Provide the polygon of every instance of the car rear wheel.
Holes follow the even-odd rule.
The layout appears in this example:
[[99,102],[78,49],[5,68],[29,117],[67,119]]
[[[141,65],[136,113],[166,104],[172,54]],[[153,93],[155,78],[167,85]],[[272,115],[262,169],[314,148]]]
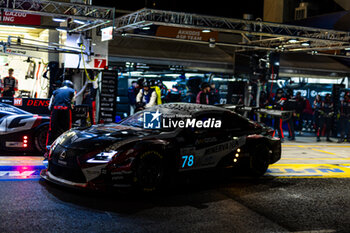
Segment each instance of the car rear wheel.
[[136,169],[136,173],[135,180],[138,188],[142,190],[147,192],[154,191],[160,187],[164,174],[163,157],[159,152],[155,151],[148,151],[143,153],[142,153],[139,158]]
[[269,151],[267,147],[262,143],[257,145],[250,155],[250,174],[255,177],[259,177],[263,175],[264,175],[268,168],[269,164]]
[[37,150],[39,152],[43,154],[45,153],[46,149],[46,143],[47,135],[49,128],[49,126],[48,125],[44,125],[38,129],[37,130],[34,137],[35,147]]

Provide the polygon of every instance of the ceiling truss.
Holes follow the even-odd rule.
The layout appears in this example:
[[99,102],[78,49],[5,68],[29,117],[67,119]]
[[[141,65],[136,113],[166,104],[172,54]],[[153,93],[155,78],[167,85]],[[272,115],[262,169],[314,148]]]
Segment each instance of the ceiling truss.
[[[236,47],[236,50],[272,50],[284,52],[312,51],[335,50],[339,50],[350,47],[350,32],[299,26],[274,23],[265,22],[256,20],[246,20],[194,14],[148,9],[142,9],[138,11],[116,18],[115,23],[115,31],[118,33],[124,33],[134,29],[142,28],[151,25],[162,25],[198,29],[202,30],[207,29],[214,31],[236,34],[240,34],[244,40],[232,44],[226,43],[222,46],[229,46]],[[290,42],[292,38],[295,42]]]
[[3,11],[24,12],[25,13],[46,16],[74,19],[84,20],[85,24],[81,25],[76,24],[75,27],[71,28],[70,31],[84,31],[89,30],[95,27],[102,26],[106,24],[113,24],[114,19],[115,15],[115,8],[105,7],[100,7],[92,5],[81,4],[62,2],[42,0],[0,0],[0,10]]

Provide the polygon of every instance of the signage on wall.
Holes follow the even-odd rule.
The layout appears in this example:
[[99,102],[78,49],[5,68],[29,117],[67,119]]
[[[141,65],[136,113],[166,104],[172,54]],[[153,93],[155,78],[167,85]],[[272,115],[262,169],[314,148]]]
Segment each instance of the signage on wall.
[[197,29],[183,28],[164,26],[159,26],[156,32],[156,36],[164,37],[181,39],[197,41],[208,41],[211,39],[217,41],[218,36],[218,32],[211,31],[209,32],[202,32],[204,31]]
[[23,110],[33,113],[41,115],[48,115],[51,113],[48,109],[50,99],[32,98],[18,98],[2,97],[4,98],[0,98],[0,103],[4,103],[8,104],[13,105]]
[[101,41],[103,41],[112,40],[113,38],[113,28],[111,25],[110,27],[102,28],[101,31]]
[[107,65],[107,60],[105,59],[96,59],[95,57],[94,62],[94,68],[99,69],[104,69]]
[[4,15],[0,13],[0,22],[3,23],[9,24],[24,25],[37,25],[37,26],[41,25],[41,17],[42,16],[38,15],[27,14],[23,12],[16,12],[4,11]]

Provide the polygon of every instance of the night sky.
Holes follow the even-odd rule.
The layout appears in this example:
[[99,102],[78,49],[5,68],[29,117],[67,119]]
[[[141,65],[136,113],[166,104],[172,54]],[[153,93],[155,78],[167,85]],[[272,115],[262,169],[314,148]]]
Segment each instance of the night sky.
[[145,7],[149,8],[153,8],[163,10],[167,10],[180,12],[193,13],[217,16],[236,18],[242,18],[244,13],[253,14],[254,18],[261,17],[263,16],[263,4],[264,0],[243,0],[239,1],[235,0],[230,0],[234,5],[230,7],[230,1],[218,0],[208,1],[210,2],[204,0],[200,1],[196,0],[195,1],[185,0],[138,0],[116,1],[96,0],[92,2],[94,5],[115,7],[116,9],[136,11]]
[[[116,9],[134,11],[147,7],[156,9],[199,14],[218,16],[234,18],[242,18],[244,13],[252,14],[256,18],[263,18],[263,14],[264,0],[233,0],[229,1],[225,0],[211,0],[213,1],[197,0],[126,0],[122,1],[108,0],[93,0],[93,4],[99,6],[104,6],[115,7]],[[333,1],[335,0],[307,0],[309,3],[309,17],[312,16],[334,12],[344,10]],[[297,6],[303,0],[295,0],[295,6]]]

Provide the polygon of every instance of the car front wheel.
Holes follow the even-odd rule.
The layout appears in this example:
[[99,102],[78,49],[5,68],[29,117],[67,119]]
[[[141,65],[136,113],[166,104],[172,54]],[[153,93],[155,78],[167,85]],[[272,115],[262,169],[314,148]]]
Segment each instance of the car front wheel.
[[154,191],[160,187],[164,175],[163,156],[159,152],[155,151],[148,151],[141,154],[138,161],[136,168],[135,175],[135,180],[138,187],[143,191],[149,192]]
[[258,144],[251,153],[250,156],[250,174],[255,177],[259,177],[263,175],[264,175],[268,168],[269,164],[269,151],[266,145],[262,144]]

